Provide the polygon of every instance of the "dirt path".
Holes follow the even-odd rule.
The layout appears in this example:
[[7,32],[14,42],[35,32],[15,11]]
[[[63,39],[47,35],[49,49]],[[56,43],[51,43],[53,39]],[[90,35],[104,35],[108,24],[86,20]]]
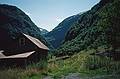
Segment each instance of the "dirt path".
[[[84,78],[80,78],[79,73],[71,73],[66,76],[64,76],[60,79],[82,79]],[[54,79],[51,77],[44,77],[46,78],[42,78],[45,79]]]
[[[120,75],[105,75],[101,76],[89,77],[81,77],[79,73],[70,73],[66,76],[64,76],[60,79],[120,79]],[[49,77],[42,78],[45,79],[55,79],[53,78],[49,76]]]
[[79,73],[71,73],[66,76],[61,78],[62,79],[83,79],[81,78],[80,78]]

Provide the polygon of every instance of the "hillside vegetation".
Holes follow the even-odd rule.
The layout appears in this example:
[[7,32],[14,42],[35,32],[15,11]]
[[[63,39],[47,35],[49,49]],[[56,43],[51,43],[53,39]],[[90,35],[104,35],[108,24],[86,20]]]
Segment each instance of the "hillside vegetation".
[[120,26],[120,10],[119,12],[120,4],[120,0],[101,0],[98,4],[91,8],[92,9],[82,14],[79,18],[76,23],[74,23],[68,31],[65,37],[64,43],[57,49],[53,52],[57,55],[58,54],[64,55],[67,54],[73,54],[74,52],[78,52],[85,49],[90,49],[92,48],[97,49],[98,47],[102,47],[106,49],[106,50],[110,48],[113,49],[119,49],[120,45]]
[[[79,75],[79,79],[120,79],[120,61],[115,61],[111,55],[110,53],[108,57],[106,54],[97,54],[106,52],[109,53],[108,51],[112,51],[114,54],[117,50],[118,54],[120,51],[120,12],[120,0],[101,0],[100,2],[93,7],[88,11],[78,16],[76,20],[72,19],[75,22],[67,20],[67,23],[71,22],[70,26],[69,24],[64,26],[64,21],[60,24],[61,26],[53,30],[56,34],[60,35],[63,31],[61,31],[62,26],[66,27],[65,26],[70,27],[68,28],[66,33],[61,35],[65,35],[64,40],[62,38],[63,43],[61,44],[59,48],[50,51],[49,54],[48,59],[48,63],[42,62],[35,64],[34,63],[29,66],[25,69],[17,69],[1,70],[0,73],[0,79],[49,79],[69,79],[65,77],[70,75],[68,74],[72,74],[76,73]],[[59,57],[57,56],[59,56],[65,56],[68,57],[63,59]],[[60,44],[60,42],[54,42],[54,44],[56,43]],[[118,55],[118,59],[120,57],[119,53]],[[51,37],[49,40],[52,41]],[[52,31],[49,33],[52,34]],[[42,68],[39,67],[43,66],[42,67]]]
[[[102,57],[89,55],[90,53],[94,53],[95,51],[93,48],[92,50],[82,51],[75,55],[74,55],[67,59],[63,60],[62,59],[57,61],[55,57],[53,57],[54,61],[50,62],[49,62],[47,67],[45,67],[45,63],[41,63],[32,65],[30,66],[26,69],[25,70],[21,69],[16,69],[2,70],[0,73],[0,79],[45,79],[43,78],[52,79],[67,79],[66,76],[68,76],[71,72],[71,76],[74,73],[78,74],[79,78],[82,79],[119,79],[120,77],[120,63],[119,61],[115,62],[111,59],[107,57]],[[39,68],[42,67],[39,65],[44,65],[44,69]],[[74,79],[73,77],[72,79]]]
[[50,42],[50,43],[54,48],[58,48],[62,43],[64,39],[67,32],[71,26],[73,24],[77,21],[80,15],[79,13],[78,15],[74,15],[69,17],[64,20],[57,26],[51,31],[48,33],[44,35],[45,39],[49,42]]

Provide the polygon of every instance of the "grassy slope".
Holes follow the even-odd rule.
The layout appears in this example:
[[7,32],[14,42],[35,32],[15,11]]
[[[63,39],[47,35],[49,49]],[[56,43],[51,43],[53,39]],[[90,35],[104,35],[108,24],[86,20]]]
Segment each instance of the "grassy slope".
[[[95,60],[94,62],[94,57],[88,54],[95,52],[95,51],[93,48],[92,50],[86,51],[82,51],[75,55],[74,55],[71,57],[65,60],[54,61],[48,64],[48,65],[47,69],[41,70],[38,65],[34,66],[32,66],[32,67],[25,70],[19,69],[13,69],[12,71],[12,69],[1,71],[0,72],[0,79],[38,79],[42,78],[41,79],[46,76],[50,76],[55,79],[58,79],[69,74],[70,73],[79,73],[80,75],[83,79],[87,77],[91,78],[94,77],[104,77],[104,76],[104,75],[110,75],[115,76],[112,74],[116,74],[115,75],[120,73],[120,62],[114,62],[108,58],[106,57],[101,57],[95,56]],[[108,77],[110,76],[106,76],[105,77]]]
[[[9,70],[3,70],[3,71],[0,71],[0,79],[40,79],[41,78],[42,79],[43,77],[45,77],[45,76],[50,76],[53,77],[54,79],[57,79],[65,75],[68,75],[69,73],[79,73],[81,77],[82,76],[82,77],[88,77],[90,78],[95,76],[98,76],[100,77],[103,76],[102,78],[99,78],[99,79],[103,79],[103,77],[107,77],[106,79],[110,79],[110,76],[103,76],[103,75],[112,75],[113,76],[113,78],[111,77],[111,79],[117,79],[117,78],[115,78],[115,76],[114,75],[117,75],[120,74],[120,62],[116,62],[111,59],[110,59],[106,57],[98,57],[98,56],[96,56],[94,57],[94,56],[89,55],[90,53],[93,53],[96,52],[96,50],[93,49],[86,49],[86,50],[80,52],[78,51],[78,52],[74,52],[74,50],[77,50],[77,48],[74,48],[74,50],[73,50],[73,47],[78,47],[78,49],[81,48],[78,46],[77,45],[81,45],[81,44],[79,44],[79,42],[82,42],[78,40],[79,36],[75,38],[77,38],[67,43],[66,46],[63,46],[64,49],[63,50],[59,50],[63,52],[66,52],[70,50],[72,50],[72,53],[78,53],[67,59],[66,60],[59,60],[59,61],[55,61],[48,64],[48,68],[43,70],[39,69],[39,66],[40,64],[37,64],[38,65],[32,66],[32,67],[25,70],[21,70],[21,69],[14,69],[14,70],[10,69]],[[112,34],[117,33],[115,34],[117,39],[115,42],[119,42],[118,38],[119,39],[119,27],[118,27],[119,26],[119,21],[120,21],[119,19],[119,13],[120,11],[117,10],[120,7],[119,5],[119,2],[118,2],[119,0],[114,0],[114,3],[109,3],[108,5],[105,6],[98,13],[95,13],[100,16],[102,16],[101,19],[99,20],[99,22],[97,22],[97,27],[93,27],[89,30],[90,32],[88,32],[88,34],[90,33],[93,33],[101,30],[103,35],[104,35],[103,33],[108,32]],[[101,40],[96,40],[96,41],[94,41],[94,43],[92,44],[93,47],[95,47],[95,45],[97,45],[97,44],[103,44],[101,43]],[[97,51],[105,51],[104,46],[103,46],[103,48],[102,47],[99,47],[97,48]],[[99,30],[94,31],[91,29],[98,28]],[[89,43],[89,39],[85,38],[87,42],[88,41],[87,43]],[[108,25],[113,25],[114,26],[115,25],[115,28]],[[111,28],[114,29],[113,32],[111,32],[112,30],[110,30]],[[84,40],[83,40],[82,43],[86,43],[86,42],[83,42]],[[105,18],[105,17],[110,17],[110,18]],[[101,39],[102,39],[103,36],[101,36]],[[103,26],[103,27],[99,27],[99,26]],[[109,29],[105,29],[106,27]],[[108,30],[104,32],[104,30]],[[110,44],[114,44],[114,42]],[[83,44],[83,45],[87,45],[87,44]],[[100,37],[96,38],[99,39]],[[112,23],[112,24],[109,24],[109,23]],[[112,35],[109,36],[112,37]],[[72,49],[69,49],[69,48],[72,48]],[[108,28],[109,26],[110,28]],[[116,32],[114,32],[115,30]],[[96,33],[94,35],[96,35]],[[71,47],[71,46],[73,46],[73,47]],[[69,48],[66,47],[69,47]],[[116,29],[117,28],[117,30]],[[104,40],[103,41],[104,42]],[[70,45],[70,47],[69,46]]]
[[88,54],[95,52],[95,50],[90,50],[88,51],[82,51],[77,54],[72,56],[71,58],[64,60],[56,61],[50,64],[49,63],[48,69],[49,67],[48,74],[54,77],[55,78],[59,78],[64,75],[68,75],[68,73],[80,73],[80,76],[86,77],[90,77],[97,76],[106,75],[116,73],[118,73],[120,70],[119,71],[120,62],[114,62],[110,59],[106,57],[101,57],[95,56],[95,60],[94,57]]

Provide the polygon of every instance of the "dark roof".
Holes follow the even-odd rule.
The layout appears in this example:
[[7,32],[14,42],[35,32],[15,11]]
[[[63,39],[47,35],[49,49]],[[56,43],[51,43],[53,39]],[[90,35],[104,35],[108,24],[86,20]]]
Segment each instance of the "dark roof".
[[0,51],[0,59],[1,59],[14,58],[26,58],[32,54],[36,52],[34,51],[28,52],[20,54],[14,55],[6,56],[2,53],[5,51]]
[[38,47],[42,49],[48,50],[50,49],[39,40],[29,35],[23,33],[23,35],[29,39],[31,41]]

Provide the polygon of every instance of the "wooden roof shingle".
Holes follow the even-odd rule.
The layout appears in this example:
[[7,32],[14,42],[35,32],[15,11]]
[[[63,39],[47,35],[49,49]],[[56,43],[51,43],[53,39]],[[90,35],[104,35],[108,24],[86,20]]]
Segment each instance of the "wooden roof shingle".
[[38,47],[42,49],[48,50],[50,49],[39,40],[29,35],[23,33],[23,35],[29,39],[31,41]]

